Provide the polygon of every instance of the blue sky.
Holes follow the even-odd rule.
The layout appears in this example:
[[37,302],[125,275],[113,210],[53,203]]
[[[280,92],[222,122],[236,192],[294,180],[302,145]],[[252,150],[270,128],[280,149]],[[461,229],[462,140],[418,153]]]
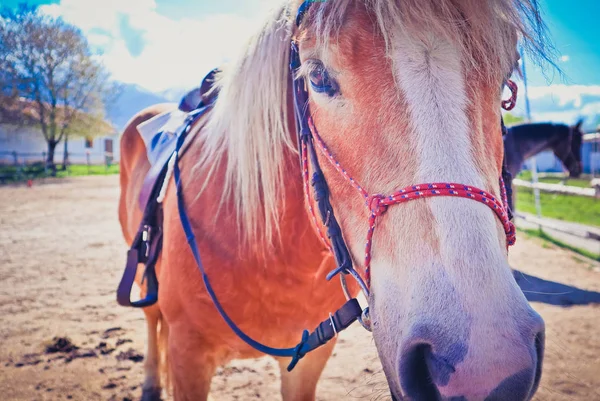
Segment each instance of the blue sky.
[[532,67],[528,77],[530,84],[538,86],[553,83],[561,83],[577,85],[600,85],[600,33],[598,27],[598,23],[600,16],[600,0],[542,0],[541,4],[543,8],[545,20],[549,28],[551,36],[560,56],[567,60],[557,63],[566,76],[563,80],[551,71],[546,71],[548,77],[544,77],[540,70]]
[[[206,71],[234,54],[264,15],[264,11],[279,0],[32,0],[31,4],[45,5],[55,4],[45,8],[49,13],[63,16],[69,21],[81,27],[94,45],[104,52],[107,65],[118,79],[135,83],[155,91],[195,84]],[[532,64],[528,64],[528,76],[531,87],[543,87],[553,84],[580,85],[600,85],[600,42],[597,27],[600,16],[600,0],[540,0],[545,18],[558,51],[558,64],[566,74],[563,78],[551,70],[542,71]],[[4,5],[14,6],[23,0],[1,0]]]

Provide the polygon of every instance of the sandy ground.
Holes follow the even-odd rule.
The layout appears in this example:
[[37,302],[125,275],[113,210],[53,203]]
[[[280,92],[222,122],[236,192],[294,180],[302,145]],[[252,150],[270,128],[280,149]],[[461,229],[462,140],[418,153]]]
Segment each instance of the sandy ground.
[[[139,399],[141,390],[145,327],[142,312],[120,307],[115,302],[115,290],[125,258],[125,249],[117,219],[118,176],[78,178],[28,187],[0,187],[0,400],[106,400],[121,401]],[[535,303],[533,307],[541,313],[547,323],[547,350],[542,385],[535,400],[600,400],[600,306],[575,306],[567,308]],[[318,400],[363,399],[388,399],[384,380],[371,337],[359,324],[342,333],[334,355],[329,362],[319,384]],[[589,290],[600,291],[600,266],[567,252],[521,236],[510,255],[512,266],[529,274]],[[277,366],[269,357],[257,360],[238,361],[220,370],[214,379],[212,395],[215,400],[280,399]],[[61,337],[70,337],[71,343],[56,340]]]

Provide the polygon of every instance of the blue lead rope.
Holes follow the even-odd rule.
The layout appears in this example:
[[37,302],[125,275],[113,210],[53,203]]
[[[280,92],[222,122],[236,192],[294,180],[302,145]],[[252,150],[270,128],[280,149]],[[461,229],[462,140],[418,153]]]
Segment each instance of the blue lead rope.
[[305,354],[311,350],[306,346],[309,335],[308,331],[304,330],[301,341],[296,347],[290,348],[273,348],[265,345],[251,338],[240,329],[227,314],[220,303],[211,285],[203,265],[189,218],[186,211],[183,196],[180,171],[177,158],[187,135],[193,122],[205,114],[209,108],[208,106],[197,110],[189,115],[187,122],[177,141],[175,152],[174,175],[176,184],[178,208],[180,220],[193,256],[200,271],[204,285],[211,299],[219,313],[228,325],[235,333],[239,337],[249,345],[259,351],[272,356],[281,357],[292,357],[292,361],[288,367],[289,372]]
[[233,322],[220,303],[211,285],[203,265],[189,218],[186,212],[183,196],[180,167],[177,160],[188,133],[193,123],[204,114],[213,105],[208,105],[190,113],[178,137],[174,154],[175,159],[173,169],[176,186],[179,217],[189,245],[208,294],[220,315],[235,334],[247,344],[260,352],[277,357],[291,357],[292,359],[286,370],[291,371],[301,358],[309,352],[325,344],[353,323],[361,316],[362,310],[358,302],[355,298],[350,299],[338,310],[334,313],[329,315],[329,319],[323,320],[311,334],[308,330],[303,331],[301,340],[294,348],[275,348],[267,346],[253,339],[246,334]]
[[[182,189],[181,176],[178,159],[182,154],[182,147],[193,123],[205,114],[213,106],[214,98],[210,104],[201,103],[201,107],[189,113],[184,124],[178,133],[176,145],[173,155],[173,170],[176,189],[178,210],[181,223],[194,258],[202,278],[205,288],[218,312],[234,333],[247,344],[262,353],[277,357],[291,357],[291,362],[286,370],[291,371],[302,357],[333,339],[341,331],[345,329],[361,317],[363,312],[356,298],[349,299],[343,306],[321,323],[310,333],[306,330],[303,331],[301,340],[294,348],[275,348],[267,346],[253,339],[244,333],[232,320],[219,302],[204,268],[189,218],[186,212]],[[139,243],[136,242],[128,252],[128,260],[123,277],[117,291],[117,301],[124,306],[142,307],[149,306],[157,302],[158,282],[154,279],[153,296],[139,302],[131,302],[129,298],[139,261]],[[353,277],[359,277],[350,266],[341,263],[342,268],[337,269],[327,277],[328,281],[334,275],[341,273],[345,274],[354,272]],[[293,46],[292,61],[292,70],[298,60],[297,49]],[[311,3],[325,0],[307,0],[306,4],[301,7],[302,15]],[[153,273],[149,268],[154,266],[146,260],[146,274]],[[157,256],[163,244],[159,241],[157,247],[154,251]],[[147,204],[145,212],[155,213]],[[299,135],[299,141],[307,139],[306,135]],[[138,236],[147,228],[141,226]],[[297,122],[305,117],[297,114]],[[157,202],[154,197],[151,204],[155,206]],[[340,262],[338,252],[335,261]],[[294,80],[295,93],[298,85]],[[168,168],[166,164],[163,168],[163,173]],[[299,104],[296,98],[297,113]],[[341,282],[345,289],[345,281]],[[318,160],[314,163],[318,166]],[[151,287],[149,282],[149,294]]]
[[[277,357],[292,357],[292,359],[286,370],[291,371],[299,361],[303,357],[309,352],[325,344],[357,320],[362,315],[362,310],[358,302],[355,298],[350,299],[339,309],[333,314],[329,313],[329,318],[321,322],[311,334],[307,329],[303,331],[301,340],[294,348],[275,348],[267,346],[255,340],[242,331],[232,320],[221,305],[211,285],[203,265],[189,218],[186,212],[182,189],[180,169],[178,163],[178,158],[186,137],[193,123],[212,107],[212,103],[193,111],[189,114],[185,124],[178,137],[174,154],[174,165],[173,169],[176,186],[179,217],[188,242],[201,275],[205,287],[214,305],[221,316],[234,333],[247,344],[260,352]],[[325,1],[323,0],[308,0],[300,8],[296,22],[298,25],[311,3]],[[346,263],[340,264],[339,256],[336,252],[336,260],[339,266],[333,275],[349,269]],[[292,46],[292,71],[299,60],[296,48]],[[304,120],[298,114],[297,119]],[[300,105],[296,104],[297,112]],[[330,279],[332,275],[326,278]]]

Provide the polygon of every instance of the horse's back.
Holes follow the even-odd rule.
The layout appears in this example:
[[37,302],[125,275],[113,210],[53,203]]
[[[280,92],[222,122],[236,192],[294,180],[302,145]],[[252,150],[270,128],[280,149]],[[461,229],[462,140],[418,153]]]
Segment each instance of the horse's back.
[[540,123],[528,123],[516,124],[508,128],[508,133],[514,136],[528,135],[531,136],[548,135],[552,133],[555,126],[559,126],[563,124],[556,124],[549,122],[542,122]]
[[136,126],[164,112],[176,109],[178,105],[170,103],[164,103],[150,106],[142,110],[132,117],[124,128],[120,141],[120,186],[121,190],[119,206],[119,219],[123,234],[128,244],[131,243],[141,221],[143,212],[139,206],[138,202],[144,179],[151,166],[148,160],[145,144]]

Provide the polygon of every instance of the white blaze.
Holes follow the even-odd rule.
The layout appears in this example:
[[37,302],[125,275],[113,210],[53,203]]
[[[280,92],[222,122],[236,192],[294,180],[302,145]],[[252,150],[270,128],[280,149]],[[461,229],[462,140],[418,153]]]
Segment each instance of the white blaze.
[[[484,188],[484,180],[476,166],[472,147],[470,122],[467,115],[468,100],[460,51],[442,38],[430,36],[426,41],[405,36],[396,41],[394,52],[394,62],[396,78],[402,90],[409,108],[412,127],[411,135],[415,136],[417,164],[416,183],[453,182]],[[487,206],[468,199],[451,199],[444,197],[428,201],[435,216],[442,254],[442,263],[449,267],[461,260],[474,262],[478,265],[499,260],[498,231],[495,214]]]

